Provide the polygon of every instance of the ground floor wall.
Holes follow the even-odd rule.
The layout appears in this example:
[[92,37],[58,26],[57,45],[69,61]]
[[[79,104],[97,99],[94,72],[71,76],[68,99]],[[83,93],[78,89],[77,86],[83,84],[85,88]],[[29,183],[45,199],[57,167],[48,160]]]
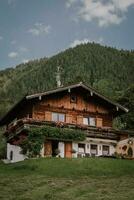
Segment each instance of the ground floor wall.
[[[105,155],[112,155],[114,154],[116,149],[117,141],[113,140],[91,138],[87,138],[85,141],[81,142],[58,142],[58,146],[57,146],[59,154],[58,152],[57,156],[64,158],[65,157],[69,157],[73,158],[82,157],[98,156]],[[47,149],[49,145],[49,154],[46,154],[44,153],[44,156],[42,153],[43,158],[45,155],[46,157],[51,156],[52,152],[50,149],[52,149],[53,143],[53,141],[48,141],[48,144],[44,144],[42,152],[43,152],[48,152]],[[71,153],[68,152],[70,151]]]
[[[42,146],[42,148],[40,152],[41,157],[50,157],[55,156],[63,158],[65,157],[68,158],[87,157],[94,156],[108,155],[112,155],[115,153],[116,149],[117,141],[113,140],[104,139],[90,138],[86,138],[86,140],[82,142],[58,141],[51,140],[45,141],[45,142]],[[16,162],[24,160],[27,157],[21,153],[21,149],[20,147],[16,145],[12,145],[8,143],[7,146],[7,159],[11,161],[9,162]],[[54,152],[56,151],[57,153]]]
[[7,144],[7,158],[10,162],[14,163],[15,162],[21,161],[27,158],[26,157],[26,156],[21,153],[21,148],[20,147],[16,145],[12,145],[8,143]]
[[83,157],[96,156],[109,155],[113,155],[115,152],[115,147],[117,143],[117,141],[102,139],[91,138],[87,138],[84,142],[77,143],[78,147],[76,154],[77,154],[76,157]]

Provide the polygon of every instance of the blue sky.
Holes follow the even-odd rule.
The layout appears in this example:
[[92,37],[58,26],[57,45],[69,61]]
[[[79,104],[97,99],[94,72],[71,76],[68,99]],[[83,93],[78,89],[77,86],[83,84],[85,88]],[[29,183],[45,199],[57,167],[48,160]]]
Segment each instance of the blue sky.
[[70,47],[76,46],[77,44],[91,42],[93,41],[105,45],[115,47],[121,49],[134,49],[134,0],[0,0],[0,69],[3,69],[7,67],[13,67],[18,64],[33,59],[44,57],[49,57]]

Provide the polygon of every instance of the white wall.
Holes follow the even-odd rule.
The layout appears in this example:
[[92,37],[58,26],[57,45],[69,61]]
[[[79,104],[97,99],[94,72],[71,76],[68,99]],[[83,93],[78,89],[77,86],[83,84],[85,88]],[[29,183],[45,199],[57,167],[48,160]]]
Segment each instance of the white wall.
[[[7,144],[7,159],[11,161],[9,162],[13,162],[11,163],[21,161],[25,159],[27,157],[25,155],[21,154],[21,148],[20,147],[16,145],[12,145],[8,143]],[[13,153],[13,158],[14,159],[10,160],[10,154],[11,150]]]
[[[95,156],[101,156],[102,154],[103,145],[105,145],[109,146],[109,155],[113,155],[115,152],[115,147],[114,146],[110,144],[102,143],[100,144],[96,142],[91,142],[93,143],[86,143],[85,153],[89,153],[90,155],[90,145],[93,144],[97,145],[97,155]],[[89,149],[87,149],[87,145],[89,145]]]
[[72,143],[72,150],[75,150],[76,152],[77,153],[73,153],[72,156],[73,158],[77,158],[78,150],[78,143]]
[[79,142],[85,144],[85,153],[87,153],[91,155],[90,152],[90,148],[91,146],[89,145],[93,144],[97,145],[97,152],[98,150],[97,156],[101,156],[102,154],[103,145],[105,145],[109,146],[109,155],[113,155],[114,154],[116,150],[115,145],[116,147],[117,141],[115,140],[104,139],[92,138],[85,138],[87,139],[83,142]]
[[110,155],[113,155],[115,153],[116,149],[117,148],[111,145],[110,148]]
[[[114,145],[111,143],[117,144],[117,141],[102,139],[92,138],[88,138],[83,142],[81,142],[85,144],[85,153],[91,154],[90,153],[90,145],[93,144],[97,144],[98,146],[98,152],[97,156],[103,155],[102,154],[102,146],[104,145],[108,145],[110,148],[110,155],[114,154],[115,152],[115,145]],[[8,143],[7,146],[7,159],[10,160],[10,152],[13,151],[13,160],[10,162],[16,162],[24,160],[26,157],[25,155],[21,154],[21,149],[20,147],[16,145],[12,145]],[[65,149],[64,149],[65,147],[64,142],[59,142],[58,147],[60,151],[60,157],[64,158],[65,154]],[[78,143],[73,142],[72,145],[72,149],[76,151],[76,153],[74,153],[73,152],[72,157],[77,158],[78,152]],[[43,147],[40,153],[43,158],[44,156],[44,144]]]
[[58,147],[59,151],[60,149],[60,154],[59,154],[61,158],[64,158],[64,142],[59,142]]
[[[98,156],[102,155],[102,148],[103,144],[98,144]],[[106,144],[105,143],[105,145],[106,145]],[[109,146],[109,145],[108,144],[108,146]]]
[[40,156],[43,157],[44,157],[44,145],[43,143],[42,148],[40,152]]
[[91,154],[90,153],[90,143],[86,143],[85,146],[85,153]]

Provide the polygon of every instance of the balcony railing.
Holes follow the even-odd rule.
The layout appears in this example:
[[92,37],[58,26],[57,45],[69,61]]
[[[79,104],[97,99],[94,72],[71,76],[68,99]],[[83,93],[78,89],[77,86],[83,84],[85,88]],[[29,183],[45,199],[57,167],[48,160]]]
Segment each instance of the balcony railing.
[[100,138],[114,139],[118,140],[120,135],[121,131],[108,128],[103,128],[105,127],[100,128],[88,126],[86,125],[74,124],[62,122],[63,123],[57,122],[45,121],[37,120],[30,118],[24,118],[17,120],[13,125],[13,123],[8,126],[6,131],[5,134],[7,136],[13,133],[18,134],[26,127],[37,127],[45,125],[52,126],[62,127],[66,128],[79,129],[83,130],[87,135],[87,137]]

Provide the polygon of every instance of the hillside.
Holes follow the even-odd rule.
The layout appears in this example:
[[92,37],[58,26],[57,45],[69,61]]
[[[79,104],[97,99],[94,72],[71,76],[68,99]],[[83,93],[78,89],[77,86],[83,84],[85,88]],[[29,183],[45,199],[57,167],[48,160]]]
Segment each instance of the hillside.
[[[14,69],[12,68],[0,71],[0,117],[16,102],[23,96],[28,93],[29,94],[36,92],[39,92],[56,87],[56,76],[57,66],[60,66],[62,69],[62,84],[65,85],[71,83],[80,81],[84,81],[87,85],[91,85],[97,89],[104,94],[115,100],[117,100],[124,96],[129,87],[131,88],[132,84],[134,81],[134,51],[130,51],[118,50],[113,48],[101,46],[101,45],[93,43],[87,43],[89,44],[80,45],[74,48],[71,48],[54,56],[50,58],[43,58],[38,60],[32,61],[26,64],[21,64]],[[130,112],[132,112],[132,119],[134,116],[134,110]]]
[[8,200],[6,199],[14,200],[38,200],[36,199],[45,200],[57,200],[61,199],[68,200],[85,200],[89,199],[100,200],[116,200],[114,199],[123,200],[134,200],[134,162],[129,160],[115,159],[93,158],[71,159],[67,159],[47,158],[45,159],[35,159],[27,160],[22,162],[6,165],[0,162],[0,200]]

